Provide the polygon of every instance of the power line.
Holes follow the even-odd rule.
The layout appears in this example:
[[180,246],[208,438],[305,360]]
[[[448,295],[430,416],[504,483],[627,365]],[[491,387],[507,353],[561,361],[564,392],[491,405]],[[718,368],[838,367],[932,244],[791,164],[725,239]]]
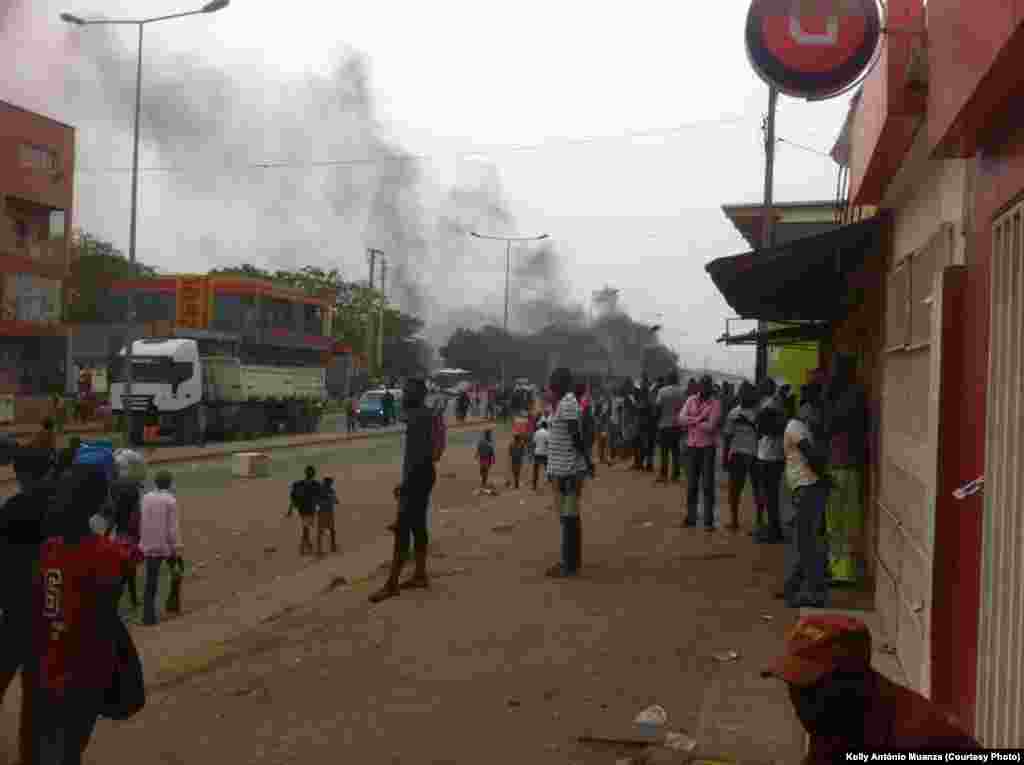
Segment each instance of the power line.
[[776,138],[777,143],[782,143],[807,152],[831,159],[831,154],[809,146],[780,137]]
[[[567,146],[583,145],[602,141],[629,140],[637,138],[667,136],[706,126],[722,126],[753,121],[757,117],[747,116],[733,116],[721,119],[697,121],[666,128],[629,131],[616,135],[602,135],[562,138],[531,144],[516,144],[492,147],[488,149],[453,152],[455,158],[470,158],[510,152],[527,152]],[[287,169],[309,169],[395,162],[425,161],[451,155],[409,153],[395,156],[354,158],[329,160],[251,162],[243,165],[227,165],[223,168],[229,171]],[[130,168],[117,167],[107,168],[95,168],[85,167],[76,169],[82,173],[105,173],[130,172]],[[170,166],[141,168],[139,172],[161,172],[166,173],[185,172],[192,168]]]

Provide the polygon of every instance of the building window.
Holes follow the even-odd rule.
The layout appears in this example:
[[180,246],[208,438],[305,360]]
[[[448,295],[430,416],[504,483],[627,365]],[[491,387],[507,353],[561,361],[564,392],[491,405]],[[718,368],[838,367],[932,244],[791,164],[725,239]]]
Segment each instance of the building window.
[[51,240],[63,239],[65,235],[66,215],[64,210],[51,210],[49,217],[48,233]]
[[48,148],[30,144],[22,143],[19,147],[19,163],[22,168],[50,172],[55,172],[58,168],[58,160],[56,152]]
[[12,274],[6,278],[4,294],[5,301],[4,318],[10,318],[21,321],[41,322],[56,321],[60,319],[60,282],[27,274]]
[[274,329],[285,329],[290,331],[294,331],[295,325],[293,306],[291,302],[279,299],[270,299],[265,302],[266,308],[266,327]]
[[303,305],[303,329],[305,334],[319,336],[323,334],[323,309],[321,306],[310,304]]
[[931,344],[933,295],[936,275],[952,262],[953,226],[944,223],[923,248],[909,255],[890,272],[888,280],[885,347],[889,350],[910,350],[927,346]]

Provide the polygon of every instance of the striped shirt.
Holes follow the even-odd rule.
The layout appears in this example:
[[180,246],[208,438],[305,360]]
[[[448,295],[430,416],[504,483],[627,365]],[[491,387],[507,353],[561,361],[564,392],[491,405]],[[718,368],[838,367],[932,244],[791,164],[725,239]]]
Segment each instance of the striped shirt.
[[574,421],[579,425],[581,417],[580,407],[574,394],[569,393],[562,398],[549,424],[548,460],[547,473],[550,478],[558,478],[582,474],[586,469],[586,464],[582,455],[577,451],[570,428],[570,423]]

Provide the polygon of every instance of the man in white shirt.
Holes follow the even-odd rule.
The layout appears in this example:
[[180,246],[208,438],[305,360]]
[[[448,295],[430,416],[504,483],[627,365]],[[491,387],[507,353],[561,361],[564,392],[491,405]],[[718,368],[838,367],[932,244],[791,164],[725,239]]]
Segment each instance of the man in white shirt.
[[143,603],[143,625],[153,625],[157,624],[156,601],[160,571],[163,562],[178,563],[183,547],[181,542],[180,523],[176,498],[172,492],[173,479],[169,472],[161,471],[155,478],[156,489],[143,496],[141,507],[140,534],[140,547],[145,560],[145,579]]
[[827,475],[827,461],[820,444],[816,445],[807,422],[808,408],[801,408],[801,412],[787,423],[783,439],[786,479],[793,494],[793,504],[795,511],[793,542],[796,564],[786,580],[782,595],[791,608],[825,608],[827,603],[828,589],[826,574],[826,551],[822,534],[826,509],[831,485]]

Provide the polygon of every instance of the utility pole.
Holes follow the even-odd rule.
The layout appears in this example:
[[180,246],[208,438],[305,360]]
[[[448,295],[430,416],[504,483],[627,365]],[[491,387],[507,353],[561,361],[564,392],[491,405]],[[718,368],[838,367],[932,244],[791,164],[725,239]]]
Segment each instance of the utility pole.
[[[765,122],[765,169],[762,235],[762,250],[766,250],[774,246],[774,220],[773,197],[775,146],[775,127],[778,93],[774,87],[770,87],[768,112]],[[762,337],[765,322],[758,320],[758,336],[756,348],[755,381],[759,383],[768,375],[768,348]]]
[[377,339],[377,360],[378,372],[383,378],[383,347],[384,323],[386,296],[386,287],[387,261],[382,256],[381,261],[381,298]]
[[[367,368],[368,375],[372,375],[374,366],[373,361],[373,320],[372,315],[368,315],[366,326],[366,353],[368,369]],[[383,256],[383,252],[377,249],[369,248],[367,252],[369,263],[369,287],[371,291],[374,289],[375,265],[378,256]]]

